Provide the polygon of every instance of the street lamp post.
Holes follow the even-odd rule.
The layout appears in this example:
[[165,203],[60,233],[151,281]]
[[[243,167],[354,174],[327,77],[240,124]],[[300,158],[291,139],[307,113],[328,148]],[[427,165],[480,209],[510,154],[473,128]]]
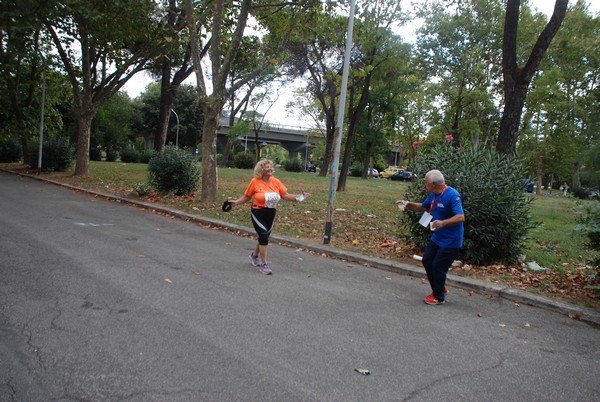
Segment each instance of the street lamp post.
[[176,148],[178,148],[178,142],[179,124],[179,118],[177,113],[172,109],[171,108],[171,112],[176,116],[177,123],[176,130]]
[[38,160],[37,175],[41,175],[42,163],[43,142],[44,130],[44,117],[45,109],[44,111],[45,103],[46,81],[46,58],[42,55],[42,76],[43,80],[42,85],[41,111],[40,124],[39,145],[38,154]]
[[336,189],[338,182],[338,167],[341,150],[341,142],[343,131],[343,127],[349,69],[349,62],[352,43],[354,21],[355,5],[355,0],[351,0],[351,4],[348,22],[348,27],[346,37],[346,44],[343,67],[342,81],[337,124],[338,124],[338,135],[335,143],[333,159],[331,166],[331,176],[329,189],[327,215],[325,225],[324,244],[329,244],[331,240],[334,207],[335,203]]

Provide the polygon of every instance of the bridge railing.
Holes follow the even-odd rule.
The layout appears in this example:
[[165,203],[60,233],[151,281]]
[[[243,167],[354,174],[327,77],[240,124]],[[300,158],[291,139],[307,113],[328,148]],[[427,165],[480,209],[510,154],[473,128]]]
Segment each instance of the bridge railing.
[[[261,128],[261,130],[265,131],[265,128],[268,127],[269,131],[273,131],[288,132],[292,133],[305,135],[307,131],[311,130],[311,128],[305,127],[301,127],[276,123],[265,122]],[[230,127],[229,121],[229,117],[224,117],[222,116],[220,120],[220,125],[226,127]]]

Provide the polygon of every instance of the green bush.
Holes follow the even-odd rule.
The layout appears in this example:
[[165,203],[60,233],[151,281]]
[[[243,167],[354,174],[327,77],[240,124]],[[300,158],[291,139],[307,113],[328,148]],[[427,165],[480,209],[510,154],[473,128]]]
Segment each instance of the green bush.
[[89,153],[89,157],[91,161],[101,161],[102,157],[102,148],[100,147],[91,147]]
[[[578,205],[582,210],[577,211],[577,219],[579,223],[575,228],[576,232],[586,235],[588,239],[588,243],[587,246],[592,250],[596,252],[600,251],[600,201],[591,201],[585,205],[580,202]],[[591,262],[600,268],[600,254]]]
[[156,155],[156,151],[152,149],[146,149],[142,151],[141,151],[139,155],[139,162],[148,164],[151,159]]
[[[46,172],[57,171],[66,171],[71,165],[75,156],[74,148],[70,144],[68,138],[56,138],[44,141],[42,153],[42,171]],[[33,168],[38,168],[38,157],[39,153],[37,148],[29,153],[28,164]]]
[[149,177],[149,183],[155,187],[162,194],[166,194],[185,195],[194,192],[197,188],[200,175],[200,171],[193,155],[187,149],[180,149],[173,146],[167,146],[162,153],[158,153],[150,160],[148,165]]
[[572,195],[577,198],[582,199],[588,199],[589,197],[588,190],[584,188],[580,187],[576,187],[571,190]]
[[[417,158],[414,169],[419,178],[409,185],[406,199],[422,202],[428,196],[422,180],[428,170],[439,169],[444,174],[447,184],[457,189],[461,195],[466,219],[464,243],[460,258],[464,262],[479,264],[487,264],[497,262],[512,262],[523,252],[528,231],[533,227],[529,214],[531,199],[524,195],[522,183],[524,169],[518,159],[498,154],[480,147],[468,149],[456,149],[447,141],[428,150]],[[420,214],[408,212],[402,215],[402,223],[409,228],[412,240],[420,247],[425,247],[431,236],[431,230],[425,230],[418,222]]]
[[256,163],[254,154],[250,152],[241,152],[237,154],[236,154],[234,158],[234,165],[236,168],[243,169],[253,169]]
[[350,171],[350,176],[355,177],[361,177],[362,175],[363,170],[363,166],[361,162],[355,162],[351,164]]
[[282,161],[282,166],[286,171],[295,172],[301,172],[304,170],[302,161],[296,158],[292,159],[290,159]]
[[111,148],[106,151],[106,161],[110,162],[114,162],[119,158],[119,154],[117,150]]
[[138,163],[140,160],[140,153],[138,150],[130,148],[123,148],[120,152],[121,161],[124,163]]
[[20,142],[15,138],[8,138],[6,139],[0,140],[0,163],[7,163],[20,162],[22,155],[22,148]]

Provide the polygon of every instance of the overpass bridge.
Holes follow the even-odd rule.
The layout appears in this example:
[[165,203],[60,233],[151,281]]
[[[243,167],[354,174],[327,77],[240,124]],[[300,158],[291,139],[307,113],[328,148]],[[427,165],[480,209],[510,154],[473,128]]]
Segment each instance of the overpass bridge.
[[[300,154],[306,158],[310,153],[310,144],[323,141],[323,139],[318,137],[311,137],[308,129],[278,124],[274,124],[266,122],[262,126],[258,133],[258,142],[260,147],[273,144],[281,146],[289,152],[291,159]],[[217,140],[220,145],[226,145],[231,128],[228,117],[222,116],[220,120],[220,126],[217,132]],[[235,141],[246,149],[254,149],[256,138],[254,129],[245,136],[237,136]]]

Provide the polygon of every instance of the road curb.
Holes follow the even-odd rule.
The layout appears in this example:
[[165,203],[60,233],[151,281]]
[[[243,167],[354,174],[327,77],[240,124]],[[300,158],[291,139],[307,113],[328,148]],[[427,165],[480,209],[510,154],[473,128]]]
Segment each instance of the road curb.
[[[449,273],[447,281],[448,285],[462,289],[490,295],[515,302],[521,304],[525,304],[557,312],[599,328],[600,328],[600,313],[595,310],[566,303],[503,285],[495,284],[471,278],[462,277]],[[293,247],[320,254],[326,256],[345,260],[365,266],[419,278],[426,278],[425,274],[421,267],[400,262],[395,262],[376,257],[365,256],[359,253],[288,237],[275,234],[271,236],[271,240],[284,246]],[[188,221],[194,222],[208,226],[221,228],[228,231],[254,236],[254,229],[210,218],[201,217],[177,210],[128,198],[86,189],[35,175],[4,169],[0,169],[3,172],[53,184],[59,186],[121,203],[137,206],[150,210],[157,211]]]

